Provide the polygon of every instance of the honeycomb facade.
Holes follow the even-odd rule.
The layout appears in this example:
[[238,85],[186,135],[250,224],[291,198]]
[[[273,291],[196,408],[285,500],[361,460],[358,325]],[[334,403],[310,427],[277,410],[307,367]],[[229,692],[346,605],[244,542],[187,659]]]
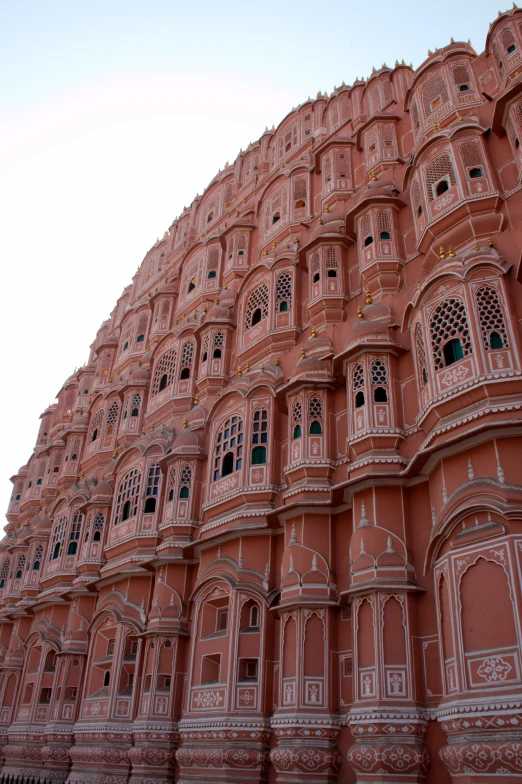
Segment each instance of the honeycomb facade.
[[43,412],[34,453],[14,477],[5,536],[0,545],[0,774],[73,784],[331,783],[520,781],[522,776],[522,481],[521,264],[522,222],[522,11],[513,8],[491,24],[483,54],[458,41],[436,51],[415,71],[401,63],[304,103],[227,165],[152,247],[92,344],[88,361],[65,381],[54,404]]

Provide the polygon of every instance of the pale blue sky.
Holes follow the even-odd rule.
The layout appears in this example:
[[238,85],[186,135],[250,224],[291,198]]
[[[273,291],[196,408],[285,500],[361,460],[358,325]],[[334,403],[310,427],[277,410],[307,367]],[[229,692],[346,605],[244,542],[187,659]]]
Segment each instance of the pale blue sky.
[[42,409],[53,400],[65,378],[87,358],[89,343],[150,246],[223,165],[297,104],[316,93],[370,74],[373,67],[403,59],[417,67],[434,48],[469,37],[477,52],[482,52],[489,24],[497,16],[497,7],[482,0],[441,0],[437,3],[385,2],[263,2],[259,3],[96,0],[0,0],[0,261],[2,265],[3,355],[0,405],[4,415],[0,456],[0,509],[6,510],[11,487],[7,479],[30,457]]

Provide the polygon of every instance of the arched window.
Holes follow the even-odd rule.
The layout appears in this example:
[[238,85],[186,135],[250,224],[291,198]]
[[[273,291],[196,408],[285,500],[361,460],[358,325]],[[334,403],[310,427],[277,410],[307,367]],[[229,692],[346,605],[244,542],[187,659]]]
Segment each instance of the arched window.
[[327,247],[325,250],[325,258],[326,278],[336,278],[338,275],[338,253],[337,248],[331,247]]
[[207,265],[207,279],[213,279],[217,278],[218,267],[219,265],[220,252],[219,247],[213,246],[208,250]]
[[290,272],[283,272],[277,277],[276,288],[277,310],[280,312],[285,312],[291,309],[292,295],[292,278]]
[[302,434],[302,405],[301,401],[298,397],[293,403],[292,414],[292,428],[293,426],[292,435],[293,439],[301,438]]
[[150,464],[149,468],[145,493],[146,499],[145,497],[144,512],[147,513],[154,513],[156,509],[157,499],[161,477],[161,469],[157,461]]
[[103,421],[104,415],[103,409],[99,409],[93,416],[91,424],[91,428],[89,436],[89,443],[92,443],[98,439]]
[[357,363],[352,370],[352,391],[355,392],[355,407],[359,408],[365,405],[365,397],[363,389],[365,383],[364,372],[364,368],[361,363]]
[[355,407],[358,408],[362,407],[365,403],[365,399],[364,392],[361,390],[356,393],[355,398]]
[[180,379],[182,380],[190,378],[190,373],[193,360],[194,350],[194,343],[191,341],[185,341],[182,348],[181,361],[181,368]]
[[131,417],[139,417],[139,411],[142,401],[142,397],[140,393],[135,393],[132,398],[131,407]]
[[173,347],[162,354],[156,364],[152,385],[152,397],[173,383],[176,363],[176,350]]
[[196,277],[193,277],[189,282],[188,289],[188,293],[189,293],[195,289],[196,287],[197,280]]
[[456,179],[452,159],[448,153],[443,153],[433,160],[429,164],[426,168],[426,188],[428,200],[431,202],[451,187],[456,184]]
[[321,276],[320,273],[320,255],[317,251],[311,256],[310,267],[310,273],[312,277],[312,282],[315,283],[319,282]]
[[359,231],[363,246],[366,247],[373,243],[373,235],[371,219],[370,215],[366,213],[360,220]]
[[116,498],[116,508],[114,522],[115,525],[136,515],[140,491],[141,475],[137,468],[133,468],[126,473],[120,483]]
[[94,520],[92,541],[97,542],[101,541],[104,523],[104,515],[98,512]]
[[477,302],[480,325],[485,349],[487,351],[491,349],[498,349],[508,347],[508,342],[507,333],[503,311],[497,290],[490,286],[483,286],[476,293],[475,297]]
[[83,520],[83,516],[80,512],[73,515],[73,521],[71,525],[71,528],[69,536],[69,543],[67,551],[67,555],[75,555],[77,552],[79,539],[80,539],[81,528]]
[[43,557],[43,553],[44,549],[42,544],[39,544],[36,548],[34,553],[33,560],[33,571],[40,571],[41,561]]
[[269,309],[269,294],[268,285],[265,283],[257,287],[250,295],[247,301],[245,317],[245,332],[262,320],[268,317]]
[[379,403],[388,402],[388,395],[387,390],[383,387],[375,387],[374,392],[374,401]]
[[26,557],[24,554],[20,555],[18,559],[17,570],[15,575],[15,579],[19,579],[22,577],[25,567]]
[[259,607],[257,604],[253,604],[250,610],[250,616],[249,620],[250,622],[249,624],[251,628],[259,628]]
[[60,556],[63,540],[65,536],[67,521],[67,516],[63,515],[58,520],[55,526],[51,537],[49,553],[49,561],[55,560]]
[[444,105],[449,102],[449,95],[446,83],[442,73],[438,73],[428,81],[422,92],[422,102],[426,119],[429,119],[431,114]]
[[0,588],[4,588],[7,579],[9,574],[10,564],[11,562],[10,557],[7,556],[2,563],[0,570]]
[[103,684],[104,687],[108,687],[110,683],[110,670],[108,670],[105,672]]
[[172,467],[169,472],[167,492],[167,498],[168,502],[173,501],[175,493],[176,481],[176,467]]
[[213,477],[214,481],[233,472],[241,469],[243,456],[243,442],[244,438],[243,429],[243,421],[239,416],[235,415],[227,419],[217,435],[214,457]]
[[187,499],[190,497],[190,493],[192,481],[192,468],[189,464],[182,467],[180,474],[180,478],[179,485],[180,483],[179,498],[182,499]]
[[370,370],[371,372],[371,381],[372,385],[377,385],[382,386],[388,384],[388,371],[387,366],[384,360],[381,359],[377,359],[372,362]]
[[460,299],[450,298],[439,305],[434,311],[431,317],[430,327],[435,369],[438,370],[457,361],[471,353],[472,351],[466,312],[464,304]]
[[260,446],[268,443],[268,410],[264,407],[260,407],[254,411],[252,423],[252,433],[251,440],[252,446],[251,461],[252,465],[266,464],[267,454],[266,446]]
[[377,214],[376,219],[377,225],[377,229],[379,233],[379,240],[391,240],[391,215],[389,211],[381,210]]
[[309,432],[312,435],[317,435],[322,434],[323,404],[322,399],[317,395],[312,395],[308,401],[308,410]]
[[117,401],[113,401],[110,405],[107,418],[105,427],[106,435],[110,435],[113,433],[117,423],[118,417],[119,408],[119,404]]
[[415,343],[417,360],[420,378],[422,387],[426,386],[428,380],[427,363],[424,341],[421,324],[417,323],[415,330]]
[[139,318],[137,323],[136,336],[136,343],[144,342],[145,338],[145,334],[147,330],[148,321],[148,317],[146,314],[142,314]]

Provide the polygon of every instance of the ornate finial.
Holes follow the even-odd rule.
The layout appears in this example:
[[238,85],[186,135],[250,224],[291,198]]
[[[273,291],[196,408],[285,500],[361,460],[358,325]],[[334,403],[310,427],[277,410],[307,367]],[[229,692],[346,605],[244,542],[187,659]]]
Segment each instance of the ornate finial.
[[318,220],[318,225],[323,225],[322,222],[322,220],[320,216]]
[[329,206],[328,203],[325,207],[325,213],[329,213]]
[[296,525],[294,521],[292,524],[291,533],[291,537],[289,541],[289,545],[287,546],[294,546],[298,544],[299,543],[296,536]]
[[440,260],[444,260],[446,259],[446,255],[442,245],[441,247],[440,245],[439,256]]
[[421,284],[421,282],[420,278],[418,278],[416,286],[418,287],[416,288],[420,288]]
[[194,405],[198,405],[199,403],[199,394],[196,394],[194,398]]
[[169,232],[167,231],[165,231],[163,237],[163,239],[165,239],[169,236]]
[[220,297],[216,296],[214,301],[216,305],[219,304],[219,298]]
[[450,39],[450,44],[454,44],[455,42],[452,36]]
[[474,470],[472,464],[471,459],[468,459],[468,476],[469,480],[473,480],[474,478]]
[[489,238],[488,241],[488,246],[489,248],[493,248],[494,247],[493,242],[491,238]]
[[243,375],[243,372],[240,365],[239,366],[237,372],[237,376],[240,377]]
[[278,356],[275,361],[275,364],[278,368],[280,365],[280,359]]
[[223,286],[223,290],[228,290],[228,284],[225,282]]
[[277,246],[277,244],[275,240],[274,240],[272,244],[272,249],[275,249]]
[[398,67],[399,65],[399,63],[397,59],[395,61],[395,66],[393,67]]
[[185,416],[183,423],[183,429],[187,429],[188,425],[187,419]]
[[366,293],[366,304],[370,305],[373,304],[373,300],[369,288],[367,288]]
[[118,453],[117,450],[114,450],[112,454],[112,458],[115,459],[118,457]]
[[261,365],[260,367],[260,371],[263,372],[265,371],[265,369],[264,365]]
[[250,363],[247,361],[245,368],[245,372],[249,372],[251,368],[250,367]]
[[314,338],[317,336],[316,330],[315,326],[312,326],[311,333],[311,337]]
[[497,473],[498,481],[502,484],[504,484],[505,478],[504,471],[497,457]]
[[306,353],[304,348],[303,346],[301,353],[301,358],[304,359],[306,358]]
[[374,171],[373,173],[372,171],[371,176],[371,181],[373,182],[377,181],[377,177]]
[[475,251],[479,251],[480,249],[480,247],[478,241],[476,241],[474,247]]
[[268,255],[268,250],[266,248],[263,250],[263,254],[261,255],[266,256]]
[[428,56],[431,56],[433,53],[429,48],[428,51]]
[[358,306],[357,311],[357,318],[361,319],[363,318],[363,314],[360,306]]
[[177,326],[179,322],[179,318],[176,318],[175,321],[175,325]]
[[448,256],[451,258],[455,258],[456,256],[456,255],[453,249],[450,247],[448,252]]

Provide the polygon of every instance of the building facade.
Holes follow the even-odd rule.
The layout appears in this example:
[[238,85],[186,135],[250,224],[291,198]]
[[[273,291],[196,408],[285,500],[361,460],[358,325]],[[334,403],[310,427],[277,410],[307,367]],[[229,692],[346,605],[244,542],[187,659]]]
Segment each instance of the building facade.
[[15,476],[0,557],[0,774],[73,784],[143,784],[229,782],[235,784],[520,782],[522,778],[522,382],[521,329],[522,307],[522,11],[513,9],[494,20],[480,56],[469,43],[452,42],[429,56],[416,71],[400,63],[302,104],[222,170],[154,245],[95,337],[87,363],[65,381],[54,404],[43,412],[34,452]]

